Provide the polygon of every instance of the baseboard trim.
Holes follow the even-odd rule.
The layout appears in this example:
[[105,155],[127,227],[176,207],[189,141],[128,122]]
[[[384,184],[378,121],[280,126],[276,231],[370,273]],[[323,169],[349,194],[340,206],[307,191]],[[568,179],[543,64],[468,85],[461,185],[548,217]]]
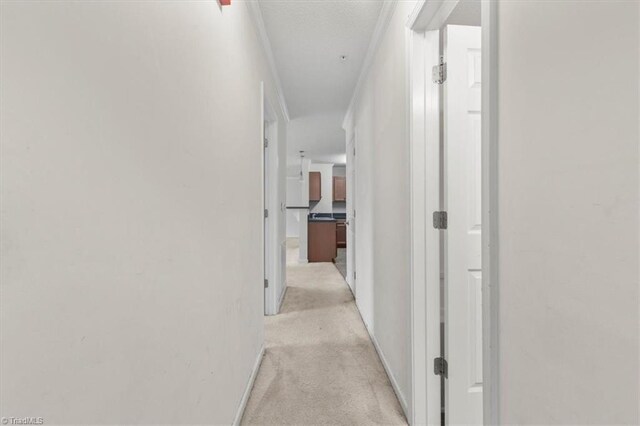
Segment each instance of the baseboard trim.
[[252,371],[248,381],[233,422],[232,425],[235,426],[239,426],[245,411],[248,400],[251,392],[265,352],[264,346],[263,345],[260,350],[256,360]]
[[285,282],[284,290],[282,291],[280,299],[278,305],[278,312],[276,313],[280,313],[284,300],[286,296],[286,293],[288,289],[288,287]]
[[410,423],[410,419],[408,407],[406,400],[403,394],[400,389],[395,377],[392,372],[381,348],[380,347],[378,342],[366,323],[363,318],[357,303],[356,304],[357,310],[373,344],[375,349],[389,379],[391,383],[392,387],[401,406],[404,413],[406,419]]
[[384,354],[379,345],[376,338],[373,335],[367,328],[372,341],[377,353],[390,380],[393,389],[400,403],[405,415],[406,419],[410,419],[409,412],[405,397],[400,390],[397,382],[394,375],[392,373]]

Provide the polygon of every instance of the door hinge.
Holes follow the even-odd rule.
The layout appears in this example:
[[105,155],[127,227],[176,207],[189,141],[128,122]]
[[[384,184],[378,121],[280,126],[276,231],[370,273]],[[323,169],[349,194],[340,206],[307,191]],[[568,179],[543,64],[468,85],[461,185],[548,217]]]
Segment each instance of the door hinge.
[[448,225],[447,212],[445,211],[435,211],[437,212],[433,212],[433,226],[435,229],[446,230]]
[[439,64],[432,68],[432,75],[433,83],[438,84],[442,84],[446,81],[447,75],[447,65],[444,61],[444,59],[441,55]]
[[356,280],[356,271],[353,271],[353,279]]
[[439,357],[434,359],[434,374],[437,375],[442,376],[446,378],[448,377],[448,364],[446,360],[442,357]]
[[267,141],[269,140],[265,138],[264,141],[264,148],[268,148],[269,141]]
[[269,214],[268,209],[264,209],[264,218],[268,218],[269,216]]
[[269,286],[269,281],[268,279],[264,279],[264,288],[268,288]]

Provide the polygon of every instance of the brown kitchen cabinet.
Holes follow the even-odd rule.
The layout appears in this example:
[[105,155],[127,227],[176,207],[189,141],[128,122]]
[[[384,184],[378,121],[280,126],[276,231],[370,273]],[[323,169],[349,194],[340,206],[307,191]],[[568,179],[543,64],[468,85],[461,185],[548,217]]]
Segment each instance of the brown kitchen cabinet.
[[322,196],[321,185],[321,172],[309,172],[309,201],[320,201]]
[[337,234],[335,221],[310,221],[308,224],[308,262],[331,262],[336,257],[337,253],[336,238]]
[[344,219],[337,219],[336,222],[336,244],[338,248],[346,248],[347,243],[346,240],[346,220]]
[[333,201],[344,202],[346,201],[346,178],[342,176],[333,176]]

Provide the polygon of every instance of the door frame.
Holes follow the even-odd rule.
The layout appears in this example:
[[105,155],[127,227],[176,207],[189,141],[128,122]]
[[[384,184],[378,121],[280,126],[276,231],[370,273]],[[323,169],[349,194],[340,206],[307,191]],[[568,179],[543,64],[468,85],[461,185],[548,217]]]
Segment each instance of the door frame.
[[354,296],[356,295],[356,281],[355,267],[357,266],[356,255],[356,236],[357,228],[355,222],[355,214],[357,201],[356,196],[356,189],[355,187],[357,178],[356,173],[357,169],[356,158],[356,132],[354,130],[346,146],[346,182],[347,200],[346,204],[347,236],[347,276],[346,280]]
[[[261,82],[261,143],[262,194],[262,239],[263,277],[269,281],[269,287],[264,288],[264,315],[274,315],[279,312],[281,296],[277,291],[279,281],[285,282],[284,271],[279,272],[281,263],[281,253],[279,241],[278,225],[282,211],[279,201],[278,127],[278,116],[264,89],[264,83]],[[266,209],[269,213],[268,221],[263,217]],[[265,137],[269,142],[269,147],[264,146]],[[264,196],[268,188],[268,199]],[[269,236],[268,241],[264,242],[267,234]],[[266,222],[269,227],[264,227]],[[283,292],[287,289],[285,285]]]
[[[439,38],[433,32],[441,28],[460,0],[420,0],[407,22],[406,32],[408,133],[410,138],[411,242],[411,343],[412,379],[411,424],[440,424],[440,378],[433,373],[433,358],[439,353],[440,337],[440,259],[439,236],[431,223],[431,212],[440,210],[440,175],[437,167],[440,151],[439,95],[429,80],[431,67],[439,61]],[[499,425],[499,340],[498,197],[498,99],[497,22],[498,4],[493,1],[483,1],[481,6],[482,22],[482,222],[483,318],[483,424]]]

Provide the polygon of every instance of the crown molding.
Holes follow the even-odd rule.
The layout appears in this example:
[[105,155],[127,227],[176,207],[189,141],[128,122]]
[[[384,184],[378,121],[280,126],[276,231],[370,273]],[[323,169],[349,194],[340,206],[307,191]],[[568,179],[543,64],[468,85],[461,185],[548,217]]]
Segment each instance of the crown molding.
[[387,29],[392,16],[398,2],[398,0],[385,0],[381,10],[375,27],[371,39],[354,91],[342,124],[343,129],[347,129],[348,127],[353,125],[353,110],[357,99],[359,95],[365,80],[371,68],[376,53],[384,35]]
[[278,99],[278,103],[285,119],[288,123],[290,119],[289,113],[283,91],[281,82],[275,63],[270,42],[268,37],[261,10],[258,1],[254,0],[244,1],[253,20],[257,36],[261,43],[275,84],[275,88]]
[[437,30],[445,24],[448,18],[462,0],[420,0],[407,20],[406,27],[413,31],[421,32],[431,30]]
[[406,24],[407,28],[412,29],[414,28],[419,17],[426,5],[427,1],[428,0],[418,0],[412,12],[409,16]]

